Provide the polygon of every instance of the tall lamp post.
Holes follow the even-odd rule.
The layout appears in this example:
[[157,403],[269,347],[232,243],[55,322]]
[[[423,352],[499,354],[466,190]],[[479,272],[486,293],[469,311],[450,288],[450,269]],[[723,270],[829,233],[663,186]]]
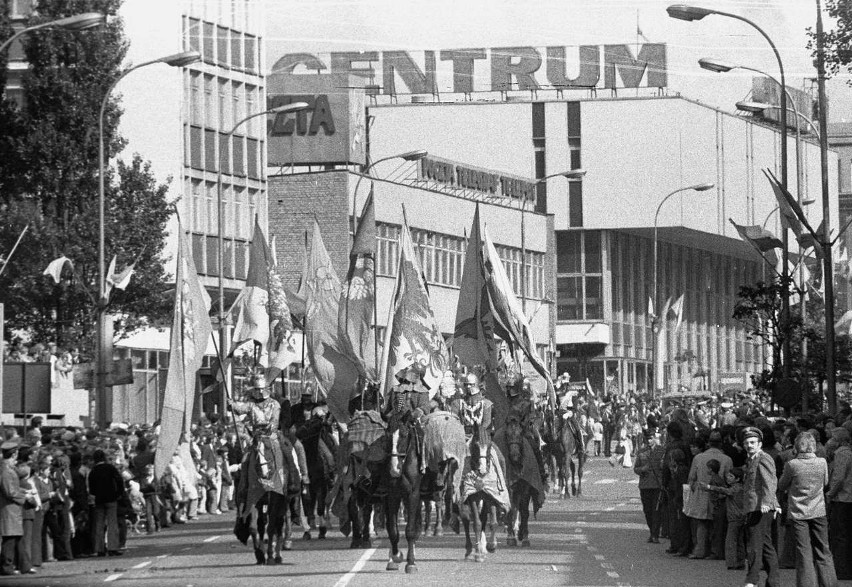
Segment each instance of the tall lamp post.
[[14,34],[0,45],[0,54],[6,49],[17,39],[23,35],[38,30],[49,28],[59,29],[71,31],[80,31],[96,27],[106,22],[106,16],[102,13],[90,12],[71,16],[39,24],[22,29]]
[[[702,192],[707,191],[715,187],[714,183],[701,183],[677,189],[666,195],[661,201],[656,210],[654,218],[653,243],[653,301],[655,314],[659,311],[658,288],[658,219],[661,208],[671,197],[679,193],[690,191]],[[661,373],[657,373],[658,352],[657,343],[657,331],[660,324],[660,319],[665,320],[665,316],[652,315],[652,367],[653,377],[652,396],[656,397],[658,378],[664,383],[664,378]]]
[[[731,18],[746,23],[758,31],[769,44],[776,58],[780,74],[780,85],[786,90],[786,78],[782,60],[775,44],[765,31],[753,21],[742,16],[714,9],[700,7],[684,4],[674,4],[667,8],[668,15],[673,18],[690,22],[700,20],[709,15],[716,15]],[[786,91],[780,91],[780,107],[783,114],[780,118],[781,144],[781,185],[786,191],[788,176],[787,143],[787,95]],[[787,229],[782,232],[783,254],[782,278],[786,282],[788,277],[789,247]],[[790,340],[785,338],[782,348],[782,369],[784,378],[790,377]],[[782,300],[782,322],[786,324],[789,320],[789,293],[785,290]]]
[[105,269],[105,180],[106,166],[104,140],[104,118],[107,105],[112,91],[122,79],[134,71],[147,66],[161,63],[174,67],[184,67],[200,60],[200,53],[196,51],[187,51],[144,62],[123,70],[107,89],[101,104],[99,116],[99,162],[98,242],[98,282],[97,315],[96,374],[96,394],[98,423],[102,426],[106,423],[106,390],[105,381],[107,361],[105,354],[106,343],[105,312],[107,304],[105,285],[106,280]]
[[[525,217],[527,205],[527,198],[521,202],[521,281],[522,311],[526,312],[527,287],[526,284],[526,257],[525,234]],[[536,185],[544,182],[549,179],[557,177],[563,177],[570,181],[582,179],[586,174],[586,170],[580,168],[576,168],[556,173],[550,174],[538,179],[534,182]]]
[[[218,272],[219,342],[218,348],[220,365],[224,368],[224,358],[228,352],[227,314],[225,306],[224,271],[224,213],[222,159],[220,155],[217,167],[217,257]],[[224,136],[220,137],[220,154],[223,144],[229,144],[238,128],[249,120],[266,115],[301,111],[309,108],[309,104],[305,102],[296,102],[254,113],[238,121]],[[223,406],[225,405],[225,395],[227,387],[223,387],[220,398]],[[222,373],[230,385],[230,367]]]

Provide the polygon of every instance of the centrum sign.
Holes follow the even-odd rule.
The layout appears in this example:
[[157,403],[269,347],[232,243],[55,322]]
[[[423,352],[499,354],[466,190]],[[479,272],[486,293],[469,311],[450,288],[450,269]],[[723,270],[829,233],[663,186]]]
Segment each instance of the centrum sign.
[[369,80],[368,90],[389,95],[404,94],[437,94],[441,92],[464,93],[517,90],[560,89],[667,87],[667,61],[666,44],[650,43],[641,46],[635,54],[632,47],[627,44],[535,47],[529,46],[459,49],[421,52],[395,51],[334,52],[326,54],[296,53],[286,54],[277,60],[272,69],[272,74],[333,73],[349,73],[364,76]]
[[434,157],[427,157],[422,159],[418,170],[418,179],[426,181],[432,181],[447,186],[479,192],[488,195],[499,196],[523,200],[534,200],[536,192],[534,182],[519,177],[474,167],[461,165],[448,160]]

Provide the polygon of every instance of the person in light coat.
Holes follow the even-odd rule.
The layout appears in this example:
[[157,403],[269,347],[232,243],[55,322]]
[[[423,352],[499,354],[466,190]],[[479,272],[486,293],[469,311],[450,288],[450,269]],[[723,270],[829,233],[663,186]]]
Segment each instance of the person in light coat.
[[[693,533],[695,540],[694,549],[688,558],[695,559],[702,559],[708,556],[708,545],[711,534],[713,515],[711,495],[708,489],[711,479],[711,473],[707,464],[712,460],[718,461],[720,468],[718,474],[724,480],[733,466],[732,461],[722,450],[722,434],[717,430],[712,430],[708,437],[706,450],[696,455],[692,462],[687,482],[691,488],[688,502],[685,506],[685,512],[692,520]],[[724,552],[713,552],[713,557],[724,559]]]

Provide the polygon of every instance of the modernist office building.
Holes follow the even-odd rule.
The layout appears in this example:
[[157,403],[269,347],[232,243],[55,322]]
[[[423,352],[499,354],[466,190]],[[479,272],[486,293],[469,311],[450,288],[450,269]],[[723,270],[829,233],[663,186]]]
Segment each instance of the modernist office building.
[[[683,323],[676,332],[671,321],[664,342],[667,385],[671,391],[679,386],[715,385],[721,374],[760,372],[768,358],[763,348],[747,338],[744,328],[730,317],[739,286],[757,281],[766,271],[757,255],[738,238],[728,219],[741,224],[766,224],[778,234],[776,203],[762,169],[777,171],[781,139],[775,127],[717,110],[683,97],[584,97],[538,101],[516,96],[514,102],[390,103],[371,105],[370,148],[374,159],[416,148],[534,178],[581,166],[587,173],[580,183],[554,177],[539,188],[536,210],[553,214],[557,255],[555,347],[557,372],[568,372],[574,380],[588,377],[595,388],[648,390],[653,346],[648,305],[654,290],[653,253],[655,211],[665,195],[687,186],[708,182],[716,186],[705,192],[686,191],[671,198],[658,214],[658,309],[667,298],[685,295]],[[819,194],[818,146],[808,139],[803,148],[807,194]],[[836,174],[837,155],[830,154],[831,174]],[[708,372],[710,378],[695,379],[696,372]],[[831,224],[836,224],[836,192]],[[791,160],[791,179],[796,163]]]

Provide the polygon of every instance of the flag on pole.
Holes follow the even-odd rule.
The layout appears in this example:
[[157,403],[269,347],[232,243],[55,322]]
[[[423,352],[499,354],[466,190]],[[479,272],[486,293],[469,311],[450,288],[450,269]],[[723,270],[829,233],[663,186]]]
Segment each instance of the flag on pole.
[[656,388],[665,390],[665,365],[668,360],[668,349],[666,343],[666,330],[667,322],[666,318],[671,308],[672,299],[669,297],[662,308],[660,313],[661,319],[658,323],[658,330],[654,335],[656,338],[656,363],[654,367],[655,378],[654,376]]
[[251,339],[261,345],[261,365],[268,366],[268,345],[270,336],[268,304],[269,300],[269,275],[271,258],[265,237],[256,216],[255,226],[249,251],[249,266],[245,286],[235,301],[232,310],[236,308],[239,312],[237,322],[234,329],[232,350]]
[[113,288],[125,290],[134,271],[135,262],[124,268],[121,272],[116,273],[117,256],[114,256],[111,261],[107,271],[106,282],[106,290],[105,294],[108,298]]
[[346,282],[342,289],[339,305],[338,325],[341,349],[354,364],[358,366],[360,373],[366,377],[369,372],[374,379],[375,351],[374,335],[372,327],[375,298],[374,281],[376,242],[376,231],[373,192],[372,188],[365,204],[358,225],[349,259],[349,265]]
[[303,277],[306,293],[305,336],[307,352],[314,374],[325,397],[331,412],[339,422],[347,422],[349,417],[348,405],[350,399],[360,392],[358,368],[341,352],[338,329],[338,315],[341,286],[322,238],[319,225],[315,219],[306,271]]
[[804,232],[801,236],[797,237],[798,244],[804,251],[810,248],[814,248],[814,253],[818,258],[822,258],[822,247],[817,239],[823,234],[824,230],[824,219],[815,232],[817,238],[809,232]]
[[155,475],[160,478],[180,443],[182,435],[190,430],[196,386],[196,372],[200,368],[213,328],[209,317],[210,299],[199,281],[188,240],[182,228],[179,228],[179,244],[175,293],[174,315],[171,329],[169,363],[160,417],[161,427],[155,459]]
[[270,335],[268,344],[269,356],[269,369],[266,376],[269,381],[273,380],[285,369],[299,357],[297,350],[297,341],[294,334],[290,310],[288,305],[287,294],[281,277],[277,270],[277,266],[273,265],[269,271],[269,329]]
[[835,324],[835,331],[836,335],[841,336],[852,336],[852,310],[848,310],[850,311],[845,312]]
[[771,171],[764,169],[764,174],[769,181],[779,206],[780,213],[789,226],[793,230],[798,240],[806,231],[804,226],[808,225],[806,217],[798,202],[781,184]]
[[423,381],[429,387],[430,399],[436,393],[444,371],[449,363],[446,345],[433,314],[428,293],[403,208],[403,224],[400,234],[400,251],[396,284],[392,305],[391,319],[386,329],[385,344],[387,360],[383,361],[384,375],[384,388],[386,392],[399,372],[415,364],[424,370]]
[[308,268],[308,235],[305,231],[305,239],[303,244],[302,259],[302,267],[300,280],[298,289],[294,291],[288,288],[285,288],[288,304],[292,315],[298,319],[303,320],[305,316],[306,310],[307,284],[306,284]]
[[654,317],[656,316],[654,309],[654,301],[649,295],[648,304],[648,312],[649,316]]
[[677,332],[681,325],[683,317],[684,295],[682,293],[672,305],[670,310],[675,313],[676,323],[674,332]]
[[508,411],[508,400],[500,385],[497,375],[499,357],[497,339],[499,326],[493,314],[486,282],[486,274],[483,257],[479,213],[479,208],[477,204],[467,246],[460,290],[458,298],[452,350],[453,354],[458,357],[461,363],[469,367],[482,366],[485,370],[485,381],[482,382],[484,394],[494,403],[494,412],[498,422]]
[[742,226],[729,219],[732,225],[734,226],[742,240],[750,245],[765,259],[767,263],[774,267],[778,264],[778,257],[773,249],[783,247],[782,241],[776,237],[771,231],[767,230],[760,226]]
[[62,271],[66,262],[73,271],[73,264],[71,260],[64,256],[62,256],[50,262],[46,269],[43,271],[43,275],[48,275],[53,278],[55,283],[59,285]]
[[483,232],[483,258],[486,275],[486,280],[492,311],[496,319],[509,338],[505,339],[508,344],[519,347],[536,371],[548,382],[548,386],[552,386],[549,372],[537,352],[530,325],[524,314],[523,310],[514,293],[502,262],[490,237],[486,228]]

